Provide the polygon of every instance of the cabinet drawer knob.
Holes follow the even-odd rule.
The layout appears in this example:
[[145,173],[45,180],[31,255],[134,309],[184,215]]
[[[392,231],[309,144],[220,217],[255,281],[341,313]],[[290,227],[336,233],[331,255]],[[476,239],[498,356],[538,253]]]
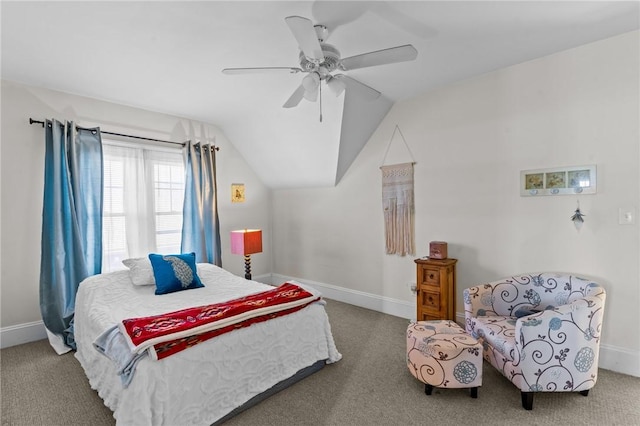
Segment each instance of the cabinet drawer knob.
[[430,279],[433,279],[434,278],[434,274],[432,273],[430,273],[429,276]]

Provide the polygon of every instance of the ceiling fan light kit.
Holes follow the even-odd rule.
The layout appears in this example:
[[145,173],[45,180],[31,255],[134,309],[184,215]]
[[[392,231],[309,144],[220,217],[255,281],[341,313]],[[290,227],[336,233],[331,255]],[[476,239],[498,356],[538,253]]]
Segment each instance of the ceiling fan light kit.
[[344,81],[337,77],[342,76],[340,75],[336,75],[338,76],[333,76],[327,79],[327,86],[336,97],[340,96],[344,90],[345,90],[346,86]]
[[312,72],[303,78],[302,83],[302,84],[306,91],[315,90],[320,82],[320,77],[318,73],[316,72]]
[[296,107],[303,98],[315,103],[321,93],[321,84],[323,80],[337,97],[345,91],[351,92],[365,100],[371,101],[377,99],[382,93],[352,78],[342,74],[331,74],[337,70],[346,71],[362,68],[395,63],[415,60],[418,52],[413,46],[409,44],[357,55],[342,59],[339,51],[335,46],[323,42],[329,37],[329,31],[325,25],[314,25],[309,19],[298,16],[290,16],[284,19],[298,43],[300,51],[298,59],[300,68],[284,67],[227,68],[222,70],[223,74],[275,73],[287,72],[294,74],[301,72],[307,73],[300,85],[283,105],[284,108]]
[[314,25],[314,29],[316,33],[317,39],[318,37],[319,42],[323,42],[328,38],[329,34],[327,27],[323,25]]

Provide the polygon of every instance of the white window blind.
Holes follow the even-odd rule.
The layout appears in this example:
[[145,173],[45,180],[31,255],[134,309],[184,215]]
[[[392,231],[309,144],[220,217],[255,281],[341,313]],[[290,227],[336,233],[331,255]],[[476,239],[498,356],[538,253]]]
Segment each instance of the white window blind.
[[102,272],[108,272],[124,268],[122,260],[132,257],[145,257],[150,253],[180,253],[182,220],[182,209],[184,194],[184,169],[182,153],[178,150],[162,150],[151,147],[129,146],[122,146],[109,141],[103,141],[104,165],[103,248]]

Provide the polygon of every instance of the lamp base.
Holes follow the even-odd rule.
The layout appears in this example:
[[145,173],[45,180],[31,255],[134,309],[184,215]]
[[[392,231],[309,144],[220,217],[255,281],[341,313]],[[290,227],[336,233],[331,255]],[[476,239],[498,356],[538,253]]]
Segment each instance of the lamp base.
[[251,264],[250,255],[244,255],[245,265],[245,279],[250,280],[251,280]]

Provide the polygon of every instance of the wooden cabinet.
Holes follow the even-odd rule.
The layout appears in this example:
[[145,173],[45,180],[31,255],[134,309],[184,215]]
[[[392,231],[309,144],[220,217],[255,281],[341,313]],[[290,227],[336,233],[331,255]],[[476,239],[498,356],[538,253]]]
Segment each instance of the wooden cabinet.
[[417,268],[417,279],[416,283],[417,299],[417,321],[445,319],[456,321],[455,303],[456,299],[456,274],[455,270],[457,259],[436,259],[423,258],[415,260]]

